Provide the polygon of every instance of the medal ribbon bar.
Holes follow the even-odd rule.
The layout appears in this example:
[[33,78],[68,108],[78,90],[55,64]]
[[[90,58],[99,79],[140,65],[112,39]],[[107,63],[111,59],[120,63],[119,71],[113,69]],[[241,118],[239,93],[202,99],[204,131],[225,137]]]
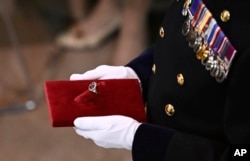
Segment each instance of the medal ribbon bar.
[[212,15],[205,5],[201,0],[186,0],[183,9],[182,14],[187,17],[187,18],[183,25],[182,32],[188,41],[189,42],[189,46],[193,48],[196,55],[198,59],[202,61],[202,63],[210,73],[218,82],[222,82],[226,77],[228,73],[231,63],[236,53],[236,49],[232,45],[221,29]]

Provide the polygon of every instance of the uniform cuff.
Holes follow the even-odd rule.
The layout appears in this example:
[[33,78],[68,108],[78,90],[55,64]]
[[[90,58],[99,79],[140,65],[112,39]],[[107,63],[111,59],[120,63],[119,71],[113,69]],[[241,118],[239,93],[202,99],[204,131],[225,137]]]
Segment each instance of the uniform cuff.
[[141,161],[164,160],[169,141],[172,136],[174,131],[170,129],[156,125],[146,123],[142,123],[139,127],[136,132],[133,143],[132,149],[132,153],[133,161]]

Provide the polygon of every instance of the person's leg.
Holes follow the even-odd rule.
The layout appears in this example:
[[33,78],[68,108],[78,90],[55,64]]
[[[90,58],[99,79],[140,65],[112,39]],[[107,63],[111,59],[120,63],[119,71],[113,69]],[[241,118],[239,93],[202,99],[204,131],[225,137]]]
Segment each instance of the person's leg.
[[143,51],[148,43],[148,33],[147,35],[148,29],[147,23],[148,18],[148,14],[150,9],[151,4],[151,0],[126,0],[122,16],[122,20],[117,46],[112,59],[112,64],[115,65],[123,65],[125,64],[137,55]]
[[75,26],[70,29],[70,31],[63,34],[58,37],[57,42],[60,46],[68,48],[76,49],[93,48],[97,46],[108,36],[114,31],[119,28],[120,25],[121,15],[118,5],[112,2],[114,1],[112,0],[99,0],[96,5],[86,18],[83,19],[76,23]]
[[71,17],[75,20],[73,21],[77,22],[84,18],[86,13],[87,5],[86,7],[87,3],[87,0],[68,0],[70,12],[71,12]]

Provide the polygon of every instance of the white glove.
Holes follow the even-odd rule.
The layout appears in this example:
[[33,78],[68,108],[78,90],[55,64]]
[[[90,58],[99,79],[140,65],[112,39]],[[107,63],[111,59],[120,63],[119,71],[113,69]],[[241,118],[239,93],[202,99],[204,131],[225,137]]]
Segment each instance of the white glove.
[[139,78],[133,69],[129,67],[121,66],[113,66],[105,65],[101,65],[93,69],[88,71],[82,74],[73,74],[70,76],[70,80],[80,80],[97,79],[138,79],[139,83],[140,82]]
[[130,150],[132,149],[132,146],[135,133],[137,129],[141,123],[138,122],[130,117],[117,115],[113,115],[112,116],[108,116],[86,117],[80,117],[74,120],[74,124],[76,133],[81,136],[82,136],[87,139],[92,139],[96,145],[106,148],[124,148]]

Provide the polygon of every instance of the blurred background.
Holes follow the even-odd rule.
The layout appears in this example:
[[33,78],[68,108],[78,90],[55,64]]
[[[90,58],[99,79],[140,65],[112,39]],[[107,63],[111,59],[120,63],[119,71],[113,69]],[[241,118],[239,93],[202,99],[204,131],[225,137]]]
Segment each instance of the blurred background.
[[152,44],[158,34],[158,30],[166,8],[171,0],[67,0],[0,0],[0,107],[0,161],[107,161],[131,161],[131,155],[129,151],[118,149],[105,149],[97,147],[92,141],[84,139],[77,135],[71,127],[61,128],[52,128],[50,124],[47,105],[45,99],[43,83],[48,80],[68,80],[71,73],[82,73],[95,67],[102,64],[115,65],[123,65],[139,54],[143,49]]

